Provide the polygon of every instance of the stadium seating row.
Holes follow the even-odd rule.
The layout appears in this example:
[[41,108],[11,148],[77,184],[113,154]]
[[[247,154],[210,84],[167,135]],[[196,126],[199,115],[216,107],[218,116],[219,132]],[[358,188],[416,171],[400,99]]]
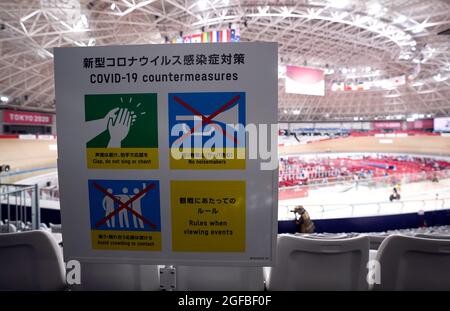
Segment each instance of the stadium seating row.
[[[206,267],[178,266],[173,269],[177,278],[171,287],[177,290],[265,290],[346,290],[367,290],[372,288],[376,290],[450,290],[450,235],[430,235],[410,236],[393,234],[387,237],[379,236],[381,242],[378,251],[372,251],[369,258],[370,240],[368,235],[343,234],[339,235],[298,235],[282,234],[278,236],[277,251],[277,264],[273,267]],[[157,290],[164,286],[160,282],[159,266],[122,264],[93,263],[81,262],[81,284],[68,287],[66,281],[66,271],[62,256],[62,250],[49,232],[43,230],[0,234],[0,290]],[[369,261],[372,257],[376,261]]]
[[[4,222],[0,220],[0,233],[10,233],[33,230],[32,223],[30,222],[24,222],[19,220],[15,220],[11,221],[6,219],[5,222]],[[54,233],[61,233],[61,224],[55,224],[49,223],[50,227],[49,227],[44,223],[40,223],[40,229],[43,230]]]
[[372,180],[374,178],[389,177],[390,181],[399,180],[403,179],[412,182],[424,180],[431,180],[435,177],[441,179],[449,176],[450,163],[446,161],[423,157],[383,155],[379,154],[375,155],[335,157],[331,158],[325,157],[318,157],[306,159],[300,156],[291,156],[287,158],[281,158],[279,164],[279,187],[286,187],[298,185],[334,182],[341,182],[345,180],[352,180],[355,174],[362,179]]

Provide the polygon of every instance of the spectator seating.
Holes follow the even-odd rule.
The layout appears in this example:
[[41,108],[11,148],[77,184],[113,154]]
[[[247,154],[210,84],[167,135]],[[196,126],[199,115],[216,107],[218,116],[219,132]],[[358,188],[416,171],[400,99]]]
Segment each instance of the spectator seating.
[[9,224],[4,224],[0,225],[0,233],[12,233],[17,232],[17,228],[13,225],[8,223]]
[[4,234],[0,234],[0,290],[64,290],[66,286],[65,279],[65,268],[61,250],[54,239],[49,233],[37,230],[24,232]]
[[49,225],[52,233],[62,233],[62,228],[61,224],[56,224],[50,223]]
[[27,228],[26,224],[24,222],[20,221],[17,220],[13,221],[6,220],[5,224],[10,224],[14,226],[15,227],[17,231],[25,231]]
[[391,235],[382,242],[378,251],[376,258],[380,264],[380,268],[381,284],[375,284],[374,290],[450,290],[450,239],[425,238],[401,235]]
[[277,251],[277,264],[272,268],[266,269],[266,287],[270,290],[367,290],[367,285],[366,278],[367,272],[366,265],[368,260],[369,250],[369,238],[366,236],[362,236],[340,239],[320,239],[305,238],[298,236],[282,234],[278,236]]
[[450,234],[445,235],[443,234],[433,234],[431,233],[427,234],[423,233],[419,233],[419,234],[414,235],[415,237],[424,238],[435,239],[439,239],[450,240]]
[[370,246],[370,250],[377,250],[383,241],[388,235],[369,235]]
[[[278,236],[277,261],[275,267],[227,267],[205,266],[177,266],[175,278],[170,280],[168,289],[200,291],[205,290],[241,290],[257,291],[264,290],[264,279],[268,290],[363,290],[372,289],[366,282],[368,260],[377,260],[380,264],[381,284],[375,284],[375,290],[450,290],[450,226],[435,226],[437,227],[405,229],[363,234],[357,233],[344,233],[282,234]],[[0,234],[0,290],[63,290],[67,288],[65,280],[65,269],[62,257],[62,249],[58,247],[55,235],[62,235],[44,230]],[[160,290],[160,275],[158,266],[147,265],[81,262],[81,284],[69,286],[71,290]],[[8,224],[0,227],[5,227],[14,225]]]

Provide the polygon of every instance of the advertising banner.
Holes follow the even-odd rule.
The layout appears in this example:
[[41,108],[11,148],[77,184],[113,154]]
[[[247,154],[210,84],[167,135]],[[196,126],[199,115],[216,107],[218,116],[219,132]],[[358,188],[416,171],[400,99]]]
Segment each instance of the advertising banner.
[[19,111],[7,110],[3,110],[3,123],[8,124],[32,125],[51,125],[53,119],[51,114],[38,113],[32,112]]
[[373,123],[373,128],[376,129],[398,129],[398,130],[402,129],[402,122],[400,121],[376,121],[374,122]]

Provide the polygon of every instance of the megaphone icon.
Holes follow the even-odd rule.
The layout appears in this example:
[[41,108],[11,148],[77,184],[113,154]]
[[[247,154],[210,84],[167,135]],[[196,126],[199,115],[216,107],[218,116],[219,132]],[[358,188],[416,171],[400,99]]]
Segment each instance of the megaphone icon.
[[[225,111],[224,111],[219,114],[211,120],[211,123],[215,123],[230,124],[237,124],[239,120],[238,111],[238,107],[237,103]],[[176,118],[177,121],[187,121],[204,122],[200,116],[196,115],[177,115]],[[212,131],[215,129],[211,128],[210,132],[197,131],[192,134],[195,135],[206,135],[210,136]],[[189,127],[186,123],[185,128],[188,132]],[[205,115],[206,119],[210,115]]]

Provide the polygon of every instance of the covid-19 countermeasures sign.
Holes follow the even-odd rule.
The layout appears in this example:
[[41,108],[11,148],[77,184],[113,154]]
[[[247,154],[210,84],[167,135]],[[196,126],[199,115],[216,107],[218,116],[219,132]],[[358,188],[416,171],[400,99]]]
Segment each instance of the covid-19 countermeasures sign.
[[270,265],[274,260],[277,226],[277,83],[277,45],[273,43],[218,43],[211,44],[145,45],[55,49],[55,81],[58,145],[58,164],[65,259],[98,262],[161,264]]

